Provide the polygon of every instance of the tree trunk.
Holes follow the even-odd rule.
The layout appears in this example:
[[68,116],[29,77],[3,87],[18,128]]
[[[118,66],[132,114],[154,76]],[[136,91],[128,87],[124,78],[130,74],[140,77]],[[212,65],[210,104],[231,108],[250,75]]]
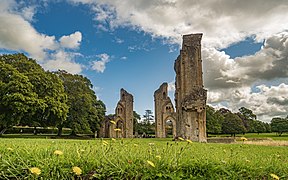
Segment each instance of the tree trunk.
[[77,136],[76,132],[73,130],[72,131],[70,135],[73,136]]
[[7,129],[8,128],[3,128],[0,132],[0,136],[2,136],[4,134]]
[[63,127],[58,127],[58,131],[57,136],[61,136],[63,132]]
[[37,129],[35,125],[33,133],[35,135],[37,135]]

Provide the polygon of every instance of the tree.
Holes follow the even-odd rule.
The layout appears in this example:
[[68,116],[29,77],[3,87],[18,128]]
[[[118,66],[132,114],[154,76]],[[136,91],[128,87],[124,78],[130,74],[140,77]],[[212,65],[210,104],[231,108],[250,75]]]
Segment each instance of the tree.
[[141,116],[135,111],[133,111],[133,124],[134,130],[133,128],[134,133],[133,131],[134,134],[139,133],[139,131],[138,133],[139,127],[138,128],[139,124],[140,119],[141,121]]
[[247,132],[256,132],[256,130],[254,126],[255,125],[257,124],[255,122],[257,117],[256,116],[253,112],[253,111],[247,108],[243,107],[242,106],[239,110],[239,113],[236,114],[242,119],[244,125]]
[[148,109],[149,110],[145,110],[145,114],[143,116],[144,120],[141,124],[143,132],[143,133],[145,132],[147,134],[151,134],[155,132],[155,129],[152,128],[154,128],[153,123],[150,122],[154,120],[154,116],[152,115],[153,113],[152,111]]
[[273,118],[271,121],[271,127],[272,131],[278,133],[280,137],[283,134],[281,133],[288,132],[288,120],[287,118],[283,118],[275,117],[277,118]]
[[25,76],[28,77],[29,81],[32,85],[31,89],[35,93],[42,104],[36,108],[36,113],[26,115],[25,118],[22,118],[20,124],[23,125],[35,126],[56,126],[66,120],[67,115],[68,111],[67,101],[67,97],[64,91],[64,87],[61,80],[54,74],[50,72],[46,72],[35,60],[28,58],[23,54],[16,54],[12,55],[4,55],[0,56],[0,60],[12,66]]
[[236,133],[241,133],[245,132],[245,128],[242,121],[238,116],[239,115],[234,114],[230,112],[229,112],[224,115],[224,119],[222,125],[222,133],[234,135],[234,138]]
[[143,116],[145,122],[149,124],[151,123],[149,122],[154,120],[154,116],[151,114],[153,114],[151,110],[145,110],[145,114]]
[[22,74],[16,69],[10,65],[0,60],[0,129],[0,134],[4,133],[6,129],[14,125],[18,125],[22,118],[29,114],[34,114],[37,110],[37,108],[42,107],[43,103],[38,99],[37,95],[33,90],[33,85],[29,81],[28,77]]
[[267,131],[266,128],[265,123],[261,121],[257,120],[255,120],[253,124],[254,130],[255,132],[259,134],[259,133],[263,133]]
[[81,75],[74,75],[62,70],[58,70],[60,71],[55,72],[60,78],[63,82],[65,91],[68,97],[68,102],[69,110],[67,120],[62,124],[58,126],[59,132],[58,131],[59,136],[63,127],[68,127],[72,129],[72,135],[76,135],[76,133],[84,133],[96,131],[99,127],[99,123],[104,119],[105,110],[106,111],[104,103],[101,101],[97,100],[95,93],[92,89],[93,85],[89,79]]
[[222,124],[224,117],[219,111],[214,111],[216,110],[212,107],[208,105],[206,107],[206,125],[207,133],[216,134],[222,133],[221,132],[222,126]]

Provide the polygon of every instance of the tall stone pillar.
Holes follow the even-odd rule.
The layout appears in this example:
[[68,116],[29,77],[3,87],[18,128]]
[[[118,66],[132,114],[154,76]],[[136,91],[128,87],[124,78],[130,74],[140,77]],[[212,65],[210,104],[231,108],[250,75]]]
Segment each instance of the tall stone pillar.
[[176,85],[175,97],[177,125],[177,136],[189,139],[193,141],[205,142],[207,141],[206,132],[206,108],[207,90],[205,90],[203,86],[203,82],[201,52],[201,44],[202,34],[190,34],[188,35],[184,35],[183,38],[182,48],[178,57],[175,62],[174,67],[176,74],[176,78],[175,87]]

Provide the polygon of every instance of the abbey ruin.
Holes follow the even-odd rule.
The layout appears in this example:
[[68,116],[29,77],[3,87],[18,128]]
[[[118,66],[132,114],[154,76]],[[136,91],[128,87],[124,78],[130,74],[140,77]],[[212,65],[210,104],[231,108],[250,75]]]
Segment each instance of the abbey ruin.
[[160,87],[159,89],[154,92],[155,114],[156,138],[165,138],[167,135],[165,125],[166,127],[166,123],[169,119],[172,123],[172,127],[173,127],[172,131],[173,137],[176,137],[176,114],[172,103],[170,98],[168,96],[168,85],[167,83],[163,83]]
[[[169,121],[173,128],[172,133],[174,138],[180,137],[194,141],[203,142],[207,142],[206,131],[206,108],[207,90],[204,89],[203,84],[202,62],[201,55],[201,44],[202,34],[191,34],[183,36],[182,50],[180,50],[180,54],[175,61],[174,68],[176,73],[175,84],[175,100],[176,112],[171,100],[168,96],[168,83],[163,83],[154,93],[155,115],[155,123],[156,137],[161,138],[167,137],[167,121]],[[115,115],[106,117],[106,119],[102,122],[99,134],[99,137],[128,138],[133,138],[133,96],[123,89],[120,89],[120,99],[115,110]]]
[[194,141],[207,142],[206,131],[206,108],[205,110],[207,95],[207,90],[205,90],[203,86],[201,50],[201,44],[202,34],[191,34],[183,36],[182,48],[178,57],[175,61],[174,68],[176,73],[175,86],[176,87],[175,94],[175,99],[176,113],[170,99],[167,95],[167,83],[162,84],[160,88],[154,93],[155,108],[156,126],[156,137],[166,137],[165,132],[165,125],[167,118],[173,121],[173,136],[180,137]]
[[99,135],[99,137],[112,138],[133,138],[133,96],[123,89],[121,89],[120,92],[120,100],[119,100],[115,109],[115,115],[111,116],[106,116],[106,118],[101,124]]

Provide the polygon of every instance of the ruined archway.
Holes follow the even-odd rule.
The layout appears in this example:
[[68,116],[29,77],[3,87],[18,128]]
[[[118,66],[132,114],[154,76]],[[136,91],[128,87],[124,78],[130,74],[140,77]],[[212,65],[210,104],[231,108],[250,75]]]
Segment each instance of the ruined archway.
[[132,138],[133,136],[133,96],[123,89],[121,89],[120,92],[120,100],[119,100],[115,109],[115,115],[113,115],[111,119],[111,117],[106,117],[106,119],[102,122],[100,132],[100,137],[105,137],[122,138]]
[[175,117],[168,116],[168,117],[164,119],[165,125],[164,132],[163,132],[165,135],[167,139],[167,137],[171,137],[175,138],[176,136],[176,119],[173,118]]
[[166,124],[167,120],[170,120],[172,122],[173,128],[173,137],[177,136],[176,135],[176,120],[175,111],[172,103],[170,98],[168,96],[168,85],[167,83],[163,83],[160,87],[159,89],[154,92],[155,110],[155,115],[156,133],[156,137],[160,138],[164,138],[167,136],[166,129]]

